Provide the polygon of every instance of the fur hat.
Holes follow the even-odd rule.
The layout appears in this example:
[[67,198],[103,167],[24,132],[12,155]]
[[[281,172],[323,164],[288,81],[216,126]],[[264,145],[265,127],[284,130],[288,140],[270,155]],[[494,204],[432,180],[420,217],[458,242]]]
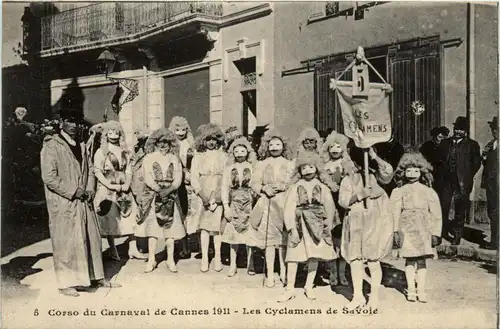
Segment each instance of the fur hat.
[[171,151],[170,153],[179,154],[179,142],[176,135],[173,132],[166,128],[161,128],[154,131],[148,138],[145,145],[145,153],[152,153],[156,151],[156,146],[159,140],[165,137],[170,145]]
[[405,170],[408,168],[419,168],[421,172],[421,176],[420,181],[431,188],[433,180],[432,173],[433,169],[432,165],[428,162],[420,152],[407,152],[401,158],[397,167],[395,171],[394,179],[398,186],[402,185],[405,179]]
[[147,139],[149,137],[150,133],[148,130],[139,128],[134,131],[134,135],[138,141],[141,140]]
[[273,138],[277,138],[282,141],[284,146],[282,156],[288,160],[292,160],[292,153],[289,140],[282,134],[277,130],[273,128],[273,129],[267,131],[262,138],[261,143],[258,150],[258,155],[261,160],[266,159],[269,155],[269,143]]
[[311,165],[315,167],[317,171],[317,176],[320,181],[326,182],[327,176],[324,170],[324,164],[320,155],[317,152],[304,150],[299,152],[295,161],[295,167],[294,172],[292,176],[292,182],[295,183],[301,178],[300,169],[303,165]]
[[210,123],[204,124],[199,126],[196,132],[195,147],[198,152],[204,152],[205,148],[204,141],[209,137],[214,137],[217,139],[219,147],[223,146],[225,141],[225,137],[223,131],[218,127],[220,126]]
[[238,128],[236,126],[232,126],[225,131],[225,139],[226,137],[225,145],[225,149],[228,150],[231,145],[235,139],[236,139],[243,136],[240,132]]
[[249,141],[244,137],[239,137],[235,139],[234,139],[228,151],[228,164],[231,164],[235,162],[233,151],[238,146],[242,146],[246,148],[248,152],[248,161],[252,164],[256,163],[257,158],[256,154]]
[[119,139],[119,143],[122,150],[128,151],[127,145],[126,144],[125,135],[122,126],[119,122],[112,120],[102,123],[101,137],[101,141],[100,146],[103,150],[104,152],[102,153],[107,154],[107,148],[108,142],[107,135],[110,130],[117,130],[120,136]]
[[316,129],[311,127],[306,127],[308,128],[303,129],[300,134],[296,144],[297,154],[303,151],[304,151],[303,142],[308,139],[312,140],[316,140],[316,150],[318,151],[322,148],[323,141],[320,135]]

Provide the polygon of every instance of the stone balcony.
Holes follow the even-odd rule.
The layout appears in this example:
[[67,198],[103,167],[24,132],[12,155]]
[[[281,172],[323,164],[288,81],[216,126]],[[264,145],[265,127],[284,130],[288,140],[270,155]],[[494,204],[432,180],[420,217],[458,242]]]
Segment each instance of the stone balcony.
[[41,44],[40,55],[44,57],[63,53],[95,48],[136,41],[154,34],[160,33],[164,30],[178,29],[193,23],[219,24],[223,15],[223,2],[136,2],[134,3],[99,3],[62,12],[41,18]]

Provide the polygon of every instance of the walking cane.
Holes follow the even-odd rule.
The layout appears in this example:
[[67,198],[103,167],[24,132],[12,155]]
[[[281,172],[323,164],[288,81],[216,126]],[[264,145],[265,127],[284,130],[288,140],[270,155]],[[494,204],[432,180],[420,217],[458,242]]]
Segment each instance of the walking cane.
[[[267,249],[268,237],[268,231],[270,216],[270,211],[271,199],[268,199],[267,220],[266,223],[265,246],[264,251],[265,253]],[[267,257],[264,262],[264,271],[263,282],[263,286],[264,288],[266,275],[267,269]],[[274,276],[274,273],[273,274]]]

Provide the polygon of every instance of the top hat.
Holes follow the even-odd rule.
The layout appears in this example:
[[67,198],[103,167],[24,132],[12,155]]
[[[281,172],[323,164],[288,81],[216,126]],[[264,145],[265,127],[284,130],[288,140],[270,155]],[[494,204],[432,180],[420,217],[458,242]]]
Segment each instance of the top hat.
[[63,108],[59,113],[61,119],[63,120],[67,120],[75,122],[79,122],[83,120],[83,111],[77,109],[71,108]]
[[454,122],[454,127],[455,129],[464,130],[464,131],[467,130],[467,121],[466,117],[462,116],[458,116],[460,117],[457,117],[455,123]]
[[498,128],[498,117],[496,116],[495,115],[491,121],[488,121],[488,125],[491,127],[495,127]]

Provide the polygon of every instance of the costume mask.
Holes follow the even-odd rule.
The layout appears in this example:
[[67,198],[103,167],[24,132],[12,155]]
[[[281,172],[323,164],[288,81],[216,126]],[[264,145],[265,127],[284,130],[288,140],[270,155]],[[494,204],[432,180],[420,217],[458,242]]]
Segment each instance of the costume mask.
[[167,154],[170,150],[170,144],[167,138],[163,137],[158,142],[158,149],[163,155]]
[[342,149],[340,145],[338,144],[333,144],[333,145],[329,147],[329,150],[330,158],[334,160],[339,159],[342,155]]
[[281,156],[282,152],[283,152],[284,146],[283,142],[278,138],[272,138],[269,143],[269,151],[272,157],[277,157]]
[[120,138],[120,134],[117,130],[113,129],[110,129],[107,133],[107,137],[109,142],[113,144],[118,144]]
[[245,161],[246,160],[248,155],[248,151],[246,148],[246,147],[238,145],[234,148],[233,153],[234,156],[236,161],[240,163]]
[[302,143],[303,146],[306,151],[315,151],[317,147],[317,141],[314,139],[305,139]]
[[413,182],[420,180],[421,174],[420,168],[410,167],[405,170],[405,175],[408,180],[408,181]]
[[174,131],[174,132],[180,141],[186,138],[187,134],[187,128],[183,127],[176,127]]
[[302,166],[301,165],[300,172],[301,174],[304,179],[309,181],[315,177],[317,171],[316,167],[312,165],[307,164]]
[[217,148],[218,141],[217,140],[215,137],[209,137],[205,139],[205,147],[209,150],[213,150]]

